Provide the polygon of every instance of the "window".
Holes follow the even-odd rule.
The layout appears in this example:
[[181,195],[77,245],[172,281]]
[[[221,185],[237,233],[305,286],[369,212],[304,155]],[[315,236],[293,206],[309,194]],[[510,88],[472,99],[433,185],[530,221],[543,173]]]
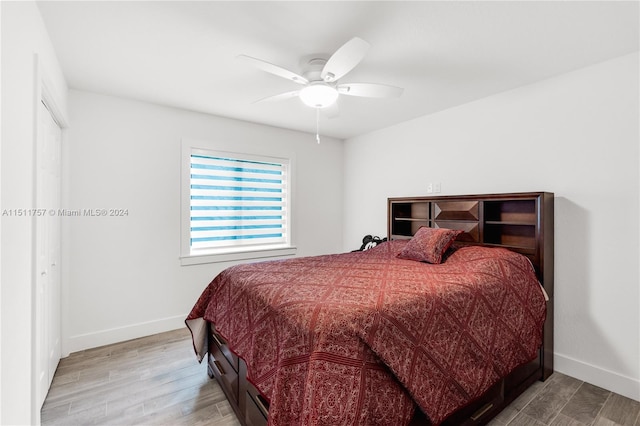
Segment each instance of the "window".
[[[183,264],[197,263],[292,254],[290,216],[291,211],[290,194],[290,161],[284,158],[268,157],[199,149],[189,147],[188,160],[188,213],[184,212],[183,225],[188,227],[188,251],[183,247]],[[186,200],[183,194],[183,209]],[[208,258],[193,260],[203,256]]]

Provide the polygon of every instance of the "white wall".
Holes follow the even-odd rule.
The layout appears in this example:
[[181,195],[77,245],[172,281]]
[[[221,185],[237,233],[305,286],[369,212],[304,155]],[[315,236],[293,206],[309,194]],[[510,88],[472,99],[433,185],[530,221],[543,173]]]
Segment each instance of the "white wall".
[[[1,58],[2,66],[2,101],[1,192],[1,209],[28,209],[34,207],[34,144],[36,136],[37,105],[42,87],[42,80],[45,80],[63,115],[66,108],[66,84],[37,7],[34,2],[0,2],[2,24]],[[32,358],[34,347],[32,336],[32,299],[33,247],[32,243],[33,221],[28,217],[2,216],[1,269],[2,296],[0,309],[2,329],[1,400],[2,414],[0,424],[39,424],[39,409],[34,403],[34,385],[32,375]]]
[[532,191],[550,191],[555,193],[555,370],[640,400],[639,299],[639,156],[638,57],[636,53],[378,131],[345,141],[345,193],[344,250],[366,234],[386,235],[386,197],[426,195],[428,182],[441,182],[443,194],[463,194]]
[[129,209],[128,217],[63,217],[63,234],[67,239],[62,249],[66,262],[63,271],[65,289],[63,306],[66,344],[62,351],[69,352],[184,326],[184,319],[202,291],[215,275],[231,263],[180,266],[180,184],[181,138],[217,141],[221,150],[236,150],[240,152],[292,152],[295,156],[293,233],[299,256],[338,252],[342,245],[342,142],[325,136],[318,146],[313,135],[144,103],[72,90],[70,94],[70,126],[64,160],[64,204],[69,209],[116,208]]

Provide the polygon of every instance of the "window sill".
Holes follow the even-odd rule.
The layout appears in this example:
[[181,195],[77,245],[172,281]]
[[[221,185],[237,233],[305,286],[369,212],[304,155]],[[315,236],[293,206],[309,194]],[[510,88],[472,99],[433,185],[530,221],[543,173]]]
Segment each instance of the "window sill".
[[290,256],[294,256],[298,249],[294,246],[269,249],[220,253],[211,253],[195,255],[185,255],[180,257],[181,266],[186,266],[202,264],[226,262],[242,260],[248,260],[275,257]]

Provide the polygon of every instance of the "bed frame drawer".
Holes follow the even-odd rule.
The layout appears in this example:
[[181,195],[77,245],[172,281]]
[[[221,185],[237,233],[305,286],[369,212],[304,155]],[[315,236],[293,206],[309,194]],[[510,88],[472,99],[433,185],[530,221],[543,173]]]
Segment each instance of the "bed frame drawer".
[[444,421],[442,426],[467,426],[484,425],[503,408],[504,394],[504,380],[501,380],[486,392],[481,399],[458,411]]
[[240,395],[239,384],[239,361],[237,356],[231,352],[223,338],[210,326],[209,333],[209,356],[208,360],[210,375],[217,379],[228,399],[238,405]]
[[266,426],[268,417],[269,403],[262,396],[255,386],[246,378],[246,365],[242,359],[240,371],[243,378],[241,382],[241,391],[243,394],[241,397],[241,411],[243,414],[245,422],[247,426]]
[[254,397],[251,392],[247,391],[245,397],[246,397],[245,418],[247,426],[267,426],[267,414],[265,411],[265,406],[266,402],[262,397],[256,394]]
[[239,379],[238,372],[233,369],[231,365],[218,349],[209,354],[209,366],[217,380],[220,384],[228,398],[237,404],[239,396]]
[[237,374],[239,367],[239,361],[237,356],[232,352],[228,349],[227,343],[215,330],[211,330],[210,335],[212,343],[211,347],[217,347],[220,353],[225,357],[227,361],[230,365],[235,371]]

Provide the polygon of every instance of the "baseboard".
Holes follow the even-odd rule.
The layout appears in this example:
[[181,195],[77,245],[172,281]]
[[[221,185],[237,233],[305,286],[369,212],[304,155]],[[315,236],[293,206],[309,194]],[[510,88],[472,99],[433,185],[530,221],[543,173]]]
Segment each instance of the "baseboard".
[[69,337],[65,343],[63,341],[62,356],[65,357],[74,352],[120,342],[164,332],[174,330],[185,327],[184,321],[187,314],[140,323],[84,334]]
[[640,380],[607,370],[572,358],[555,352],[554,357],[554,370],[567,375],[635,400],[640,402]]

